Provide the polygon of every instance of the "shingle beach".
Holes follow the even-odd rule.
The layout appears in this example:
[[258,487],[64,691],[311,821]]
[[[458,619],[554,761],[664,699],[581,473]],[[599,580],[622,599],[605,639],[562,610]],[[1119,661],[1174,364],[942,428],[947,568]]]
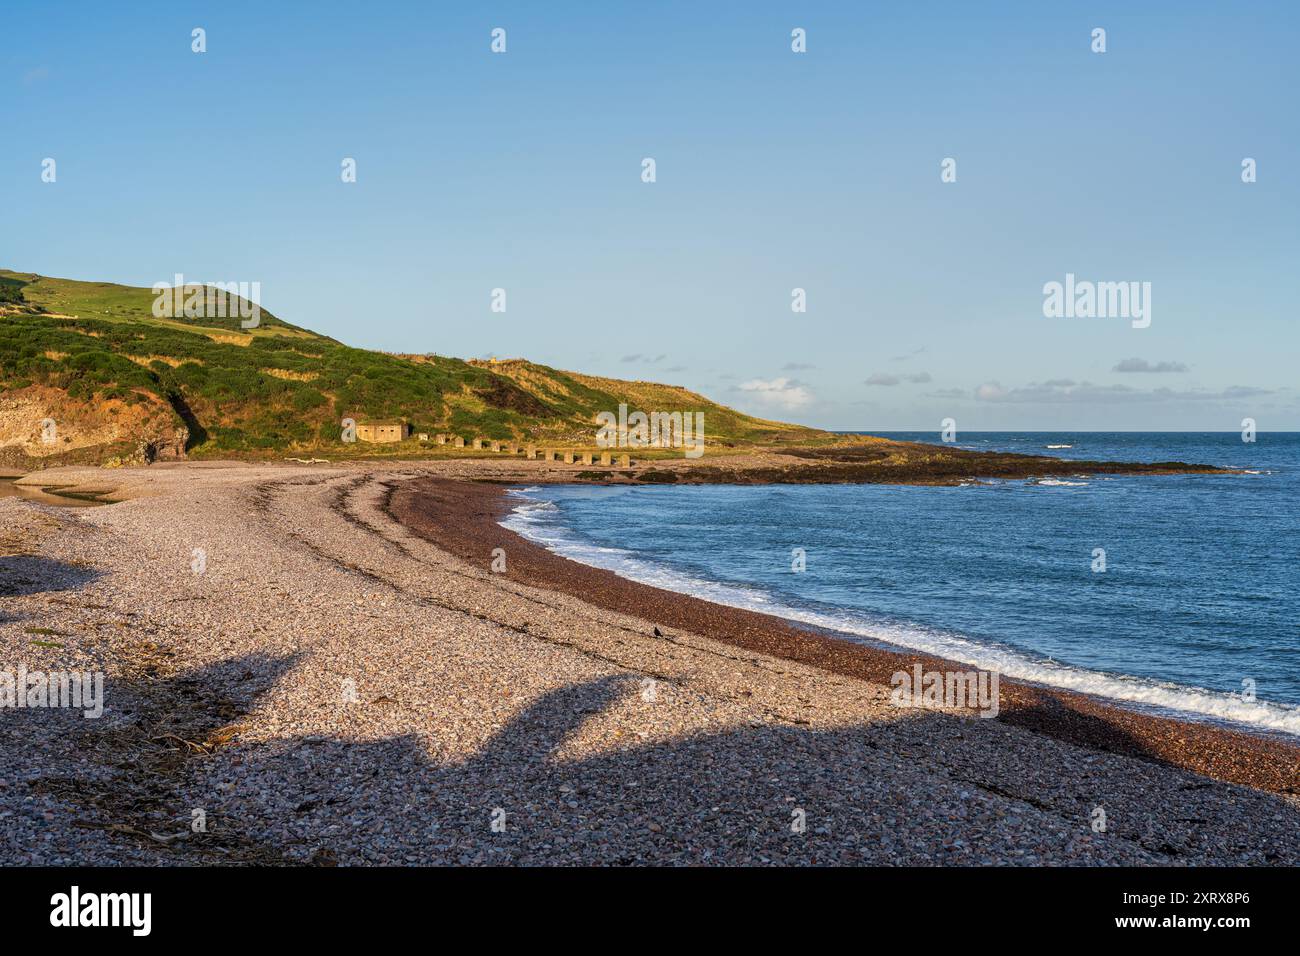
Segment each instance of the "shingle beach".
[[[638,586],[550,555],[497,526],[505,484],[573,479],[558,463],[467,461],[332,465],[183,464],[136,469],[53,468],[36,482],[110,492],[115,505],[72,509],[14,497],[0,498],[0,670],[103,672],[104,716],[92,720],[67,707],[0,710],[0,837],[8,864],[829,864],[1300,864],[1300,748],[1291,742],[1143,715],[1080,697],[1004,683],[1005,710],[997,719],[892,706],[886,673],[917,658],[841,642],[770,619]],[[506,571],[492,571],[494,548],[503,549]]]

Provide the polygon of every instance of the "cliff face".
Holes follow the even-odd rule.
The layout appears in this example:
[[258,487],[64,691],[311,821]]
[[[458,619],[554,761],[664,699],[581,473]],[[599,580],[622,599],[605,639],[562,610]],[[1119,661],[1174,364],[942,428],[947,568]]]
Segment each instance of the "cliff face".
[[184,458],[189,429],[179,423],[171,406],[151,396],[139,396],[129,403],[115,398],[98,402],[77,400],[62,389],[35,384],[0,394],[0,467],[24,471],[68,463],[102,463],[108,461],[144,463],[159,459]]

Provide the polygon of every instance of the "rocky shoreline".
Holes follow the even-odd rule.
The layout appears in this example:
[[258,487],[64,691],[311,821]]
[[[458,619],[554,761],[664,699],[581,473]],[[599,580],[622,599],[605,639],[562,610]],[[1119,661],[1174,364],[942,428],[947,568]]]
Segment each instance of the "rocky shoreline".
[[[614,448],[613,458],[631,457],[631,467],[573,464],[564,466],[567,480],[604,483],[693,484],[745,484],[870,483],[948,485],[980,480],[1013,480],[1098,475],[1165,475],[1236,474],[1234,469],[1179,461],[1151,462],[1068,460],[1049,456],[974,450],[947,445],[895,440],[865,435],[842,436],[821,444],[790,444],[716,450],[701,458],[689,458],[661,448]],[[268,449],[236,459],[250,466],[305,461],[344,461],[380,468],[403,464],[441,469],[472,460],[489,475],[513,471],[520,474],[560,467],[560,463],[521,459],[522,445],[507,453],[475,448],[402,442],[294,450],[292,458],[285,449]],[[0,466],[20,472],[99,464],[109,468],[186,461],[197,465],[235,463],[186,458],[185,443],[189,432],[183,429],[137,445],[134,453],[120,445],[110,457],[108,447],[84,447],[36,458],[17,443],[0,447]],[[542,442],[539,452],[570,450],[578,460],[582,451],[601,453],[590,446],[590,437]]]
[[[1117,709],[1014,687],[1003,716],[991,721],[954,711],[899,710],[876,678],[888,659],[840,655],[805,631],[793,652],[772,625],[639,596],[599,601],[604,589],[495,525],[501,483],[573,480],[575,469],[535,462],[465,461],[307,466],[188,463],[111,471],[76,468],[45,471],[42,484],[113,490],[114,506],[63,510],[16,497],[0,499],[0,668],[103,671],[106,709],[99,721],[58,709],[0,712],[0,836],[9,863],[389,864],[1300,864],[1300,800],[1295,793],[1300,747],[1196,725],[1116,716]],[[493,573],[491,549],[506,548],[508,573]]]

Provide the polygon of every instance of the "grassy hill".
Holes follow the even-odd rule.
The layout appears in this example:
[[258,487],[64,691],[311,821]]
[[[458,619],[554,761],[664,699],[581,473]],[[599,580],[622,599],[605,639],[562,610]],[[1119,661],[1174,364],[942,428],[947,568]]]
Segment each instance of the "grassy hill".
[[[616,411],[621,401],[636,411],[704,411],[708,453],[757,445],[807,444],[834,441],[827,432],[749,417],[680,387],[586,376],[518,360],[479,362],[434,355],[397,355],[358,349],[284,321],[262,308],[258,328],[242,329],[239,318],[155,318],[152,290],[0,270],[0,464],[22,468],[67,461],[106,461],[161,457],[268,457],[309,452],[346,456],[425,454],[415,440],[391,447],[341,443],[340,420],[404,419],[418,432],[448,432],[464,436],[593,447],[597,412]],[[45,419],[55,422],[54,441],[41,428]]]

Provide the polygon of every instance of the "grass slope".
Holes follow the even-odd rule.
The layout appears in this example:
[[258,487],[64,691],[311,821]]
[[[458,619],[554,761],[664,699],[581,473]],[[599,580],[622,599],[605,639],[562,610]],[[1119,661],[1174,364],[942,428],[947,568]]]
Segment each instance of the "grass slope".
[[[323,451],[338,454],[394,454],[394,446],[343,445],[339,440],[341,419],[403,419],[418,432],[450,432],[467,437],[593,445],[596,412],[617,410],[620,401],[643,411],[703,411],[710,452],[752,445],[832,441],[826,432],[749,417],[680,387],[584,376],[523,361],[471,362],[436,355],[396,355],[353,348],[282,320],[262,308],[259,328],[244,331],[238,317],[188,320],[154,317],[152,290],[0,270],[0,389],[14,414],[0,421],[0,442],[40,457],[71,453],[72,447],[43,450],[13,431],[41,411],[60,422],[64,441],[75,445],[84,460],[126,453],[139,444],[179,434],[190,455],[267,457],[285,452]],[[411,443],[403,443],[402,455],[415,450]]]

